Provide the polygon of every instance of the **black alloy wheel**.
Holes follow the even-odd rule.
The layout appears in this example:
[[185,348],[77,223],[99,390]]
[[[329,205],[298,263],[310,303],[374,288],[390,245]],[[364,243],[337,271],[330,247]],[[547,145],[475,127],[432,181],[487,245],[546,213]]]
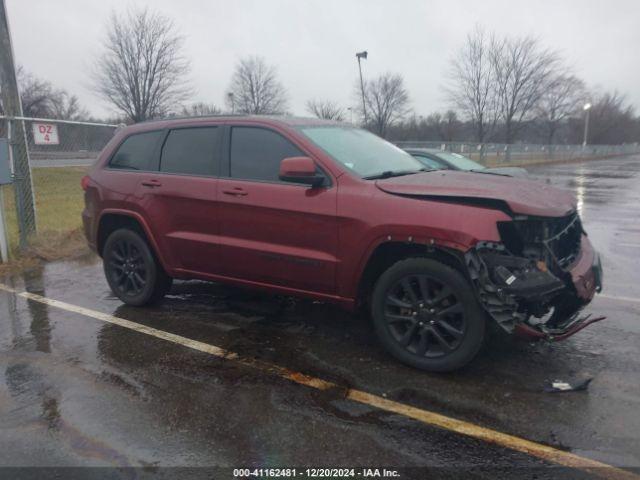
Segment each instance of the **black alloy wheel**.
[[371,306],[372,317],[377,336],[387,351],[406,364],[429,371],[450,371],[460,368],[469,362],[479,351],[484,341],[485,325],[485,312],[478,303],[471,285],[460,271],[433,259],[417,257],[398,261],[383,273],[377,281],[372,295]]
[[116,296],[128,305],[139,306],[159,301],[167,293],[171,286],[172,280],[164,271],[141,234],[129,229],[120,229],[113,232],[107,239],[103,252],[103,262],[105,274],[110,287]]
[[458,347],[466,332],[466,323],[463,306],[451,288],[426,273],[405,276],[389,290],[386,297],[384,315],[390,332],[395,340],[407,350],[416,355],[437,358],[447,355]]
[[119,239],[113,244],[110,262],[110,270],[112,274],[114,283],[118,291],[125,296],[136,296],[147,286],[147,270],[141,253],[133,242],[128,239]]

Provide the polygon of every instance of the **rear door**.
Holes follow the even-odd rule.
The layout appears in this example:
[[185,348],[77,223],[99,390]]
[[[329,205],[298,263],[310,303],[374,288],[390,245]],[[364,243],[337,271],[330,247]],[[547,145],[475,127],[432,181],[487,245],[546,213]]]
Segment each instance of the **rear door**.
[[[144,209],[140,204],[140,196],[142,189],[141,183],[155,173],[155,156],[164,136],[162,129],[133,133],[123,139],[111,157],[99,176],[100,192],[101,198],[97,200],[102,210],[128,212],[134,212],[144,217]],[[85,217],[91,214],[88,202],[84,213]],[[85,218],[85,222],[92,222],[90,218]],[[92,221],[99,221],[98,217]]]
[[268,128],[234,125],[227,128],[223,174],[219,180],[218,196],[220,228],[220,258],[223,275],[261,283],[274,284],[304,290],[331,293],[335,291],[337,237],[336,200],[336,185],[327,174],[329,183],[323,188],[311,188],[306,185],[282,182],[278,177],[280,163],[283,158],[308,155],[282,134]]
[[209,273],[217,273],[219,266],[219,251],[216,240],[219,226],[216,196],[221,148],[220,140],[221,126],[187,126],[167,130],[157,155],[157,172],[146,176],[141,183],[141,204],[168,263],[174,268],[190,272]]

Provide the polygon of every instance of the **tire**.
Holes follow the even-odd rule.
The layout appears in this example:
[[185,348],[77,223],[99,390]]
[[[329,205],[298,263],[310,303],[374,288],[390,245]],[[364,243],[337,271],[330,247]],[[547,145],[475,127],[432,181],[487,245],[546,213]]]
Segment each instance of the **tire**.
[[383,347],[394,357],[405,364],[424,370],[438,372],[452,371],[461,368],[474,358],[482,346],[485,335],[485,314],[475,297],[471,286],[461,273],[445,264],[426,258],[411,258],[395,263],[380,276],[374,288],[371,304],[372,317],[376,333]]
[[143,236],[134,230],[124,228],[115,231],[108,236],[103,252],[103,265],[106,278],[109,285],[114,294],[124,303],[133,306],[142,306],[152,304],[161,300],[171,287],[172,283],[172,278],[168,276],[157,260]]

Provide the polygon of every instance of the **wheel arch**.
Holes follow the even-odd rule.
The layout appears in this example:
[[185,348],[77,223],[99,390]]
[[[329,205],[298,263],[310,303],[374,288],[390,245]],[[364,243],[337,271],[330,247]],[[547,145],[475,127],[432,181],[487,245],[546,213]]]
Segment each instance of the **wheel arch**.
[[361,307],[366,306],[377,280],[382,273],[397,262],[408,258],[417,257],[433,259],[450,267],[462,273],[465,278],[469,278],[465,265],[463,253],[459,250],[437,245],[430,245],[393,241],[387,241],[376,246],[369,256],[360,276],[357,289],[356,306]]
[[162,266],[164,270],[168,272],[167,268],[162,257],[158,254],[159,250],[154,238],[147,224],[141,216],[134,212],[119,210],[110,210],[102,213],[99,219],[96,237],[96,247],[98,255],[103,256],[103,250],[107,239],[111,233],[121,228],[129,228],[142,236],[149,246],[154,256]]

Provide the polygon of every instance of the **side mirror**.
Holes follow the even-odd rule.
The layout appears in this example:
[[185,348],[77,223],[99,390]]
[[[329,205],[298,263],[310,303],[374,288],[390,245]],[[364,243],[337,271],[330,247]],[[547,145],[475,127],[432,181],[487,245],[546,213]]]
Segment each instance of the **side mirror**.
[[288,182],[305,184],[314,187],[319,187],[323,185],[325,181],[325,176],[317,172],[316,164],[310,157],[289,157],[283,159],[280,164],[279,177],[282,180]]

